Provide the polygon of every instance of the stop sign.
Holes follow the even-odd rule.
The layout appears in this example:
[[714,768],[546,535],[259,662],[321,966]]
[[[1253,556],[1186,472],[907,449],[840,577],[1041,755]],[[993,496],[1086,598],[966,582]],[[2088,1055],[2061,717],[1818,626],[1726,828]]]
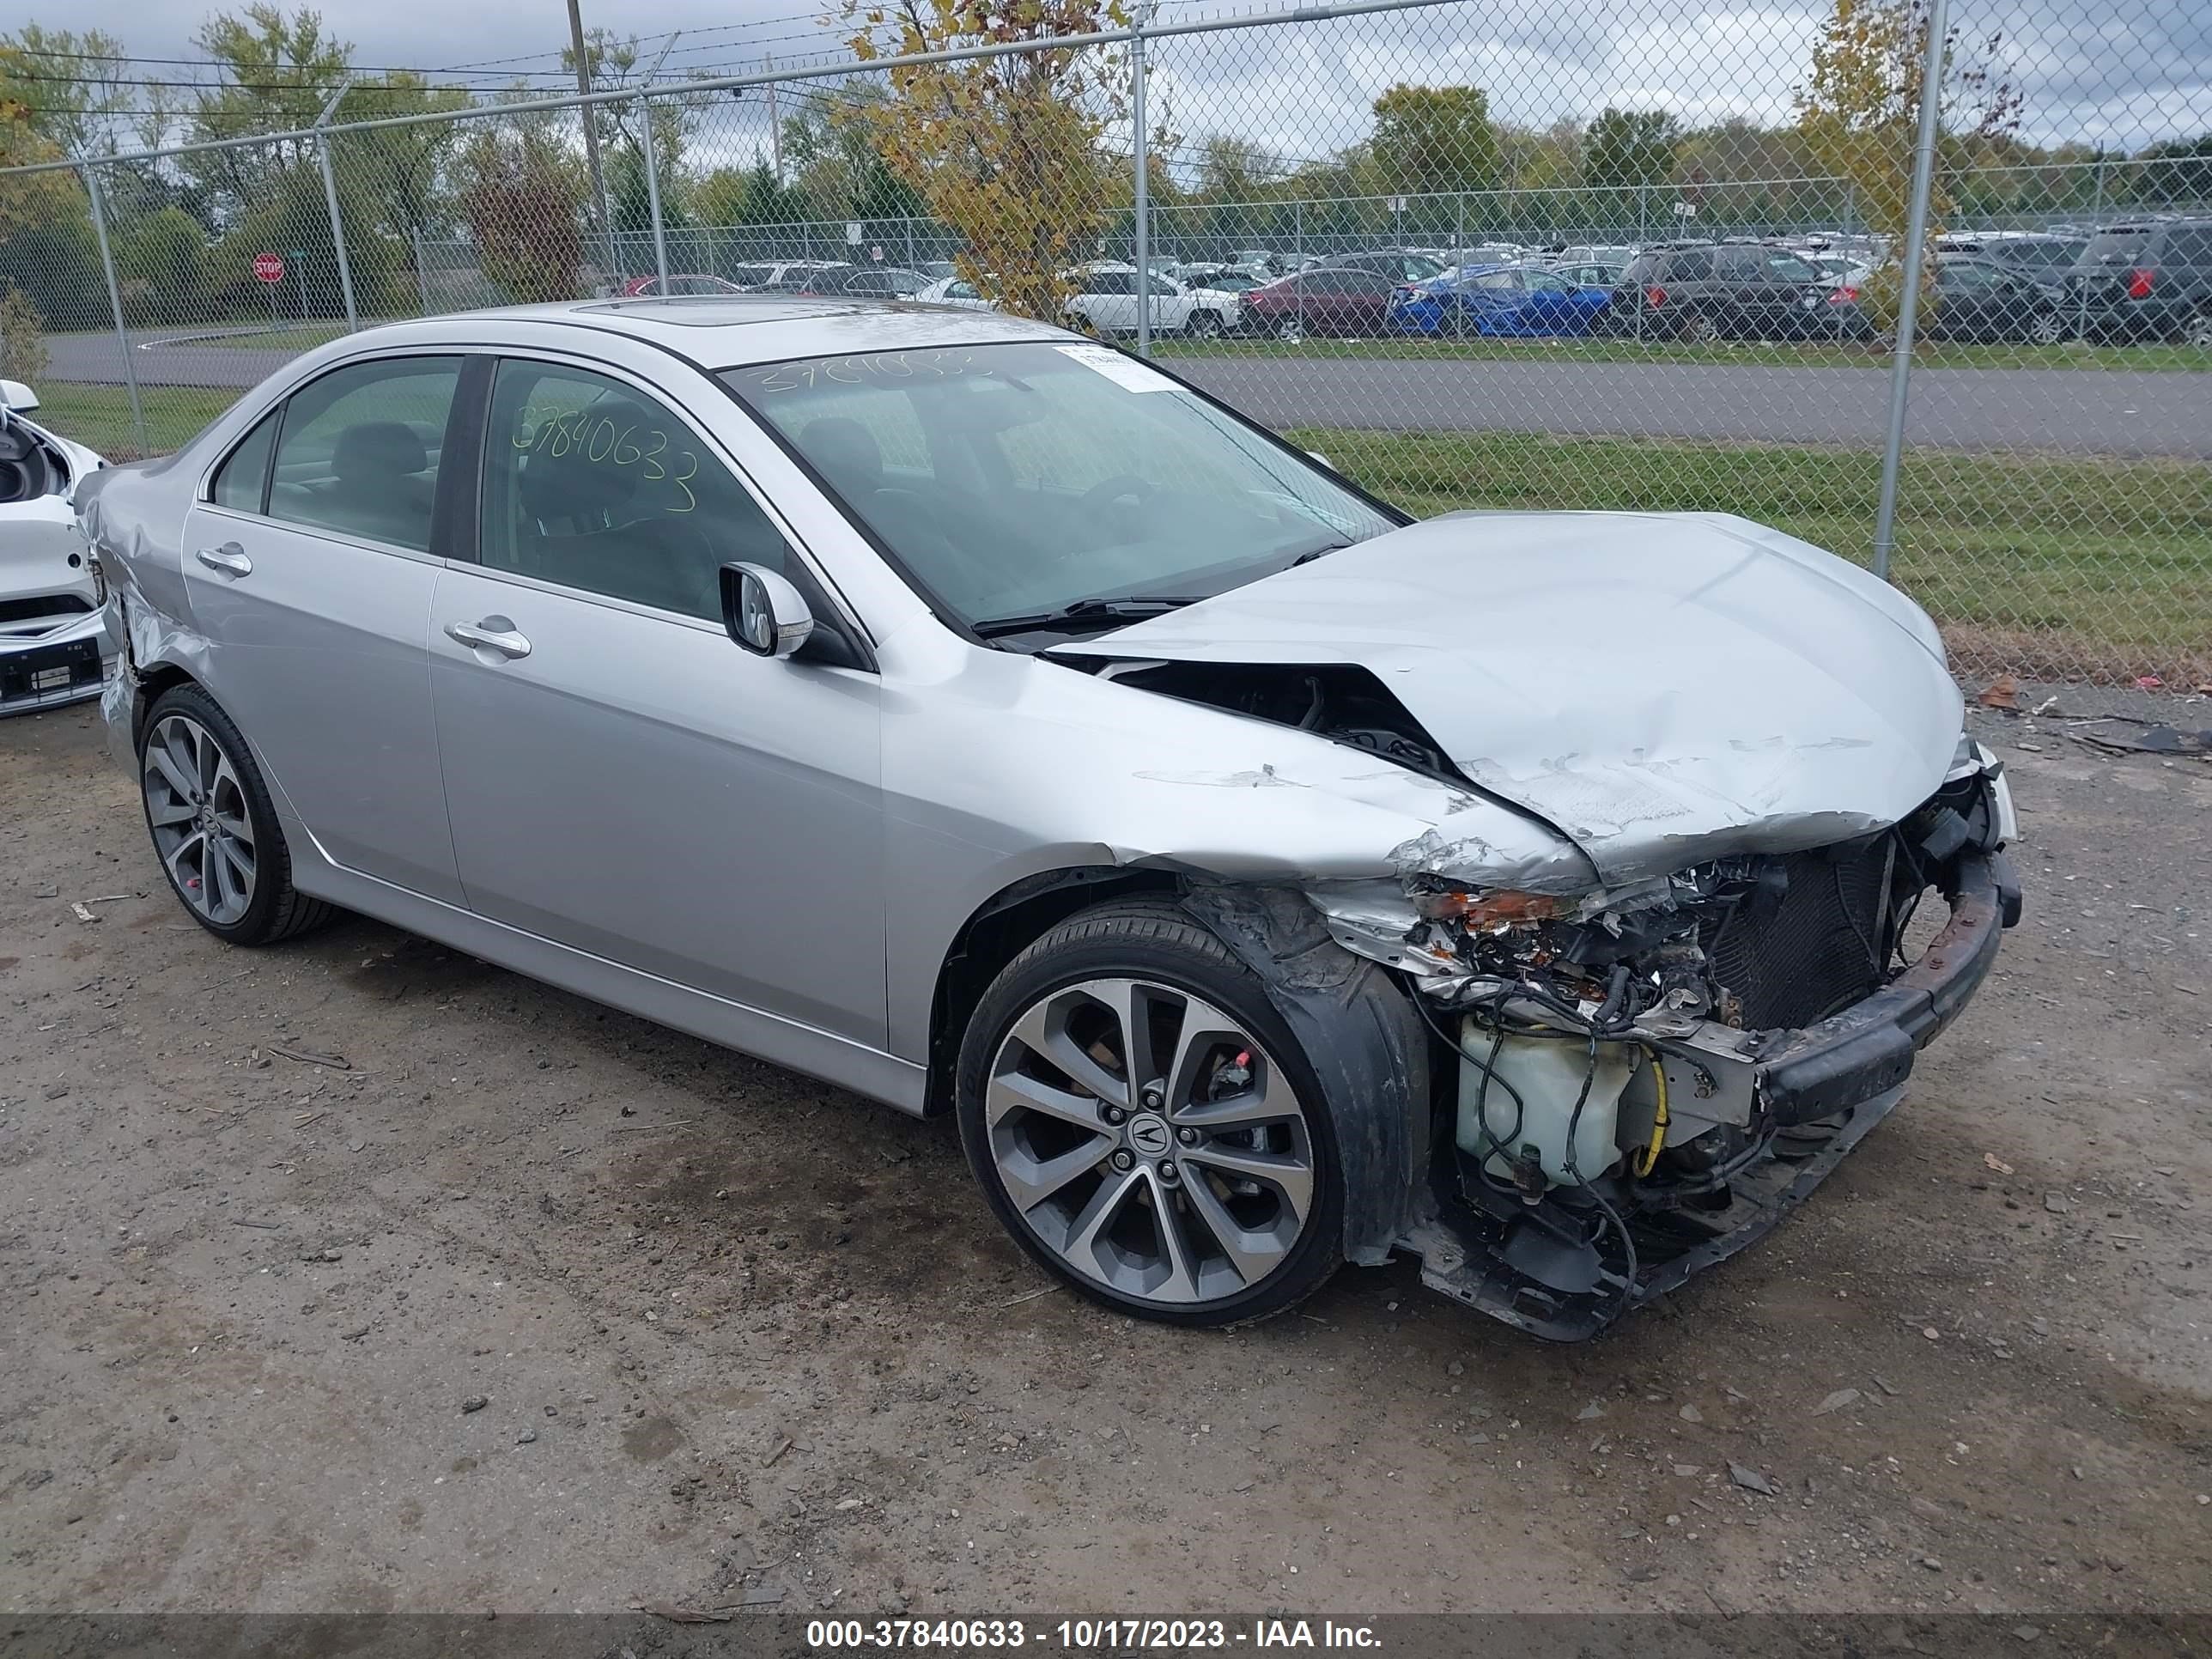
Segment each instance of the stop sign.
[[286,269],[283,259],[274,252],[264,252],[256,256],[252,263],[253,275],[264,283],[273,283],[282,281]]

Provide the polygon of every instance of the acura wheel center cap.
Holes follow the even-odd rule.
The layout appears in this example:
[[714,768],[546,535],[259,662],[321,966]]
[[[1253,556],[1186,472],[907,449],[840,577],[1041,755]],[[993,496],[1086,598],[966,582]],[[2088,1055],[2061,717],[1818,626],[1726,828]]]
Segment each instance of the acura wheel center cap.
[[1157,1158],[1165,1155],[1172,1143],[1172,1133],[1164,1118],[1154,1113],[1143,1113],[1129,1120],[1127,1133],[1129,1145],[1139,1155],[1148,1158]]

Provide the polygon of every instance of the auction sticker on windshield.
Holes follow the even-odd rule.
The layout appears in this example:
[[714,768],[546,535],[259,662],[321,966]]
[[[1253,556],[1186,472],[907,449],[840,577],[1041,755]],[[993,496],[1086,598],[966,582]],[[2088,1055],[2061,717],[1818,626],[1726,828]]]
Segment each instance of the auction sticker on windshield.
[[1146,392],[1174,390],[1178,383],[1165,375],[1110,348],[1097,345],[1077,344],[1057,346],[1058,351],[1131,391]]

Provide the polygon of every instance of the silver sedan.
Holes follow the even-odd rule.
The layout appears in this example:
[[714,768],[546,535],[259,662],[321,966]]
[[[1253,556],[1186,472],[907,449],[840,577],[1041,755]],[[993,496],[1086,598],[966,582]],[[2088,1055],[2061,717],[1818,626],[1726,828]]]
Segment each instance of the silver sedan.
[[1970,742],[1936,631],[1911,602],[1838,558],[1723,515],[1467,514],[1419,523],[1158,368],[1058,329],[981,312],[767,295],[514,309],[371,329],[298,359],[171,458],[100,472],[79,492],[120,665],[104,697],[115,750],[141,784],[155,854],[187,911],[221,939],[259,947],[349,909],[915,1113],[953,1112],[986,1199],[1025,1249],[1075,1289],[1133,1315],[1218,1325],[1284,1310],[1344,1264],[1412,1255],[1437,1289],[1546,1337],[1583,1336],[1771,1226],[1896,1103],[1916,1053],[1972,995],[2017,906],[2004,780]]

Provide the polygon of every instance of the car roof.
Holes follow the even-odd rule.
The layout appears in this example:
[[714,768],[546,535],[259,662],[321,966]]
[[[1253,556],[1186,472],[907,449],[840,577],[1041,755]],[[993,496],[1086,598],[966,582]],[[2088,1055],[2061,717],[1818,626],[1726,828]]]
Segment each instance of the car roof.
[[494,308],[380,326],[343,337],[356,347],[374,340],[394,346],[464,345],[478,343],[506,349],[506,342],[485,338],[485,323],[524,323],[586,333],[616,333],[662,347],[695,362],[721,368],[802,358],[1019,341],[1081,339],[1066,330],[1012,316],[969,308],[860,298],[809,297],[775,292],[692,297],[609,299]]

